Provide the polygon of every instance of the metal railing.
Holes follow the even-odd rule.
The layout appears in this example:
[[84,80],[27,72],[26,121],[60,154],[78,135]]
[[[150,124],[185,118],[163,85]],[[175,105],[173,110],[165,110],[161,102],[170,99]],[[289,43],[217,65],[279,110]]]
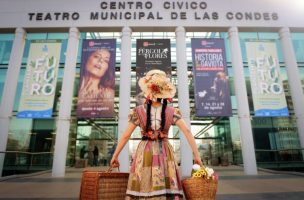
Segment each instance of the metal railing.
[[3,175],[22,174],[24,174],[51,169],[53,160],[53,152],[36,152],[14,151],[0,151],[0,157],[4,157],[3,170]]
[[304,163],[303,156],[304,148],[295,148],[293,149],[283,149],[273,150],[257,149],[255,150],[256,154],[256,158],[257,164],[259,167],[283,170],[302,171],[304,171]]

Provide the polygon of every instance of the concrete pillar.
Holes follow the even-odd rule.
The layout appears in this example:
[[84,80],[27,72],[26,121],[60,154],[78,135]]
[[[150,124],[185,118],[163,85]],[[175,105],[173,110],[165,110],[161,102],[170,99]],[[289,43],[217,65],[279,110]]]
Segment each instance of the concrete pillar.
[[[304,148],[304,108],[303,106],[304,98],[301,81],[300,74],[299,70],[298,70],[296,58],[293,47],[289,28],[285,27],[284,27],[279,30],[279,34],[281,42],[284,58],[288,80],[291,95],[294,108],[294,109],[298,131],[301,147],[302,148]],[[303,156],[304,156],[304,152],[302,151]]]
[[257,175],[257,170],[255,153],[253,137],[252,129],[251,124],[249,107],[247,97],[246,84],[244,76],[243,68],[242,55],[241,51],[240,44],[237,27],[232,27],[228,29],[229,36],[230,46],[232,65],[234,76],[234,83],[238,106],[238,113],[240,129],[241,134],[242,154],[244,166],[244,171],[246,175]]
[[[176,55],[177,69],[178,87],[177,85],[178,93],[178,104],[182,114],[183,118],[191,131],[190,112],[190,105],[188,81],[187,65],[186,48],[186,44],[185,31],[184,27],[178,27],[175,29],[176,37]],[[191,148],[184,134],[180,134],[180,138],[181,168],[181,174],[183,177],[190,176],[192,168],[193,162],[193,153]]]
[[[12,115],[13,108],[15,99],[15,95],[17,87],[19,74],[22,62],[22,58],[24,50],[26,33],[23,28],[17,28],[15,31],[15,37],[14,39],[10,57],[4,88],[2,101],[0,107],[0,151],[6,151],[7,142],[9,129],[10,119]],[[1,177],[4,161],[5,154],[0,153],[0,175]]]
[[52,173],[52,177],[64,177],[65,175],[66,158],[68,145],[69,134],[71,114],[74,86],[76,71],[77,58],[79,42],[79,29],[72,27],[69,31],[69,36],[66,53],[66,58],[65,63],[64,74],[61,92],[59,113],[57,123],[56,137],[54,153]]
[[[121,138],[128,124],[128,115],[130,111],[130,100],[131,78],[131,34],[132,30],[128,27],[123,27],[122,31],[121,48],[121,56],[120,79],[119,102],[119,113],[118,136],[118,140]],[[119,156],[120,167],[120,171],[125,172],[129,172],[129,164],[130,166],[129,157],[129,142],[127,142],[125,146],[122,150]]]

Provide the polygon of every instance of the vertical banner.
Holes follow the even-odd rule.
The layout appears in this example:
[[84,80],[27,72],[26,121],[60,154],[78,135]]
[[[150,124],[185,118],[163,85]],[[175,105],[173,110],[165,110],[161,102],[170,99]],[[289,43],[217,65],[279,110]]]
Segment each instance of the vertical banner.
[[287,116],[289,115],[285,97],[284,89],[280,75],[280,70],[277,53],[276,45],[274,40],[246,40],[246,47],[248,62],[250,77],[254,108],[255,112],[255,116]]
[[171,61],[170,39],[137,39],[136,50],[136,86],[136,94],[137,104],[139,105],[143,103],[144,99],[143,95],[141,93],[138,83],[139,78],[143,76],[149,71],[153,69],[157,69],[161,70],[165,72],[170,79],[171,75],[171,68],[172,70]]
[[51,118],[52,116],[53,106],[56,87],[58,70],[59,60],[61,48],[61,40],[32,40],[30,46],[28,59],[23,85],[22,94],[17,115],[18,118]]
[[223,39],[204,39],[194,38],[191,40],[192,50],[193,71],[194,79],[194,88],[196,111],[196,116],[231,116],[232,114],[231,101],[230,97],[229,82],[227,74],[226,59],[225,48]]
[[84,40],[82,46],[82,51],[81,66],[79,88],[78,92],[77,113],[77,117],[82,118],[101,118],[114,117],[114,107],[115,85],[115,71],[116,49],[116,39],[95,39],[93,40]]

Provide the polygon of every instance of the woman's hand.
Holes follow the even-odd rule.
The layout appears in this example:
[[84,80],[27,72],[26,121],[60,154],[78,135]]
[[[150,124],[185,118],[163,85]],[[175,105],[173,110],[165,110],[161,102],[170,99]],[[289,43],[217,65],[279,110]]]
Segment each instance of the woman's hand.
[[120,164],[118,160],[118,158],[113,156],[111,160],[111,163],[110,164],[112,168],[115,168],[120,166]]
[[202,162],[200,157],[198,156],[196,157],[194,157],[194,163],[199,165],[202,166],[203,166],[203,162]]

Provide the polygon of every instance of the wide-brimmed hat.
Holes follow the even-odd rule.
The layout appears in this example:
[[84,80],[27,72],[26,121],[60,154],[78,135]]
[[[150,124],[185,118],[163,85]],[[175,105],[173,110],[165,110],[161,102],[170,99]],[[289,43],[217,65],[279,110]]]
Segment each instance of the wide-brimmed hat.
[[168,79],[165,72],[160,70],[155,69],[148,72],[147,73],[144,77],[140,78],[138,83],[145,97],[150,100],[155,101],[159,98],[164,99],[170,99],[174,97],[176,92],[176,90],[175,86],[171,83],[169,77]]

